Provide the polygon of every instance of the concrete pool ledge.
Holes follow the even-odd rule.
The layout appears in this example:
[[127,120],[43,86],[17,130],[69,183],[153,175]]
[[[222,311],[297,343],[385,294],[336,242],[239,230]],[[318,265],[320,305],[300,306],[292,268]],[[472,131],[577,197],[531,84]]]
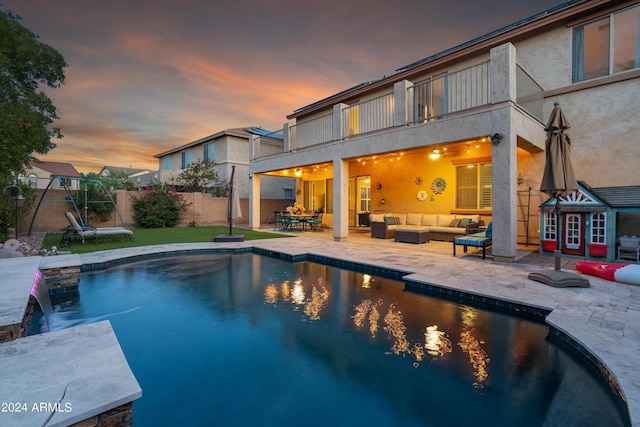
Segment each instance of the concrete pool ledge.
[[[519,263],[502,263],[471,256],[454,257],[450,255],[451,243],[437,242],[421,245],[404,244],[373,239],[366,235],[361,238],[355,236],[346,241],[332,241],[331,232],[298,236],[294,238],[255,240],[236,243],[204,243],[161,245],[146,247],[138,247],[85,254],[41,258],[40,270],[46,271],[54,267],[76,268],[86,270],[103,268],[124,262],[153,259],[168,254],[193,254],[220,251],[251,251],[256,247],[260,253],[272,253],[299,260],[309,254],[319,258],[340,260],[347,269],[350,264],[369,266],[390,271],[402,272],[403,279],[462,292],[533,307],[548,311],[546,321],[552,327],[589,351],[596,363],[606,367],[605,378],[620,386],[620,393],[626,401],[632,425],[640,427],[640,287],[589,277],[591,288],[555,288],[528,279],[528,273],[540,269],[540,265],[530,265]],[[0,270],[8,262],[14,260],[0,260]]]
[[68,426],[106,413],[113,419],[131,419],[131,402],[142,396],[142,390],[131,371],[109,321],[99,322],[27,337],[0,344],[0,358],[2,362],[0,400],[4,406],[0,416],[0,425],[5,426]]

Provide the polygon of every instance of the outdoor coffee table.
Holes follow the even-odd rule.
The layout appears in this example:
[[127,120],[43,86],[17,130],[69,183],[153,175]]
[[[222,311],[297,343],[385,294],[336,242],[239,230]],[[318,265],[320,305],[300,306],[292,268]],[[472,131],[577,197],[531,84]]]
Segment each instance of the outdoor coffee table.
[[396,242],[400,242],[411,243],[419,244],[429,242],[430,235],[428,229],[410,229],[396,228],[394,238]]

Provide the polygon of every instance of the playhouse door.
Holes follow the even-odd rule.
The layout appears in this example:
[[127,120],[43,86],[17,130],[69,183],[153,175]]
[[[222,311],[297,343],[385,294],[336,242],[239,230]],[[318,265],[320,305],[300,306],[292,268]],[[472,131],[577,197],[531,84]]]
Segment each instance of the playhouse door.
[[585,216],[581,213],[566,213],[564,216],[564,243],[562,248],[562,252],[567,254],[584,256],[585,252],[585,235],[584,228]]

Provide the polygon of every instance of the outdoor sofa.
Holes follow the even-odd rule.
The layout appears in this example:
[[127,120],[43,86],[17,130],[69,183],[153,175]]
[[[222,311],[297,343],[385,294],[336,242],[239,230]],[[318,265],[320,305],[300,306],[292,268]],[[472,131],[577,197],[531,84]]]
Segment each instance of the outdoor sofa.
[[[370,214],[371,234],[371,238],[378,238],[387,239],[394,238],[397,230],[402,230],[404,236],[409,236],[413,233],[428,233],[428,240],[452,241],[456,237],[478,232],[481,224],[480,215],[443,214],[399,213],[384,213],[382,214]],[[402,240],[414,243],[423,242],[420,240],[412,239],[410,240]]]

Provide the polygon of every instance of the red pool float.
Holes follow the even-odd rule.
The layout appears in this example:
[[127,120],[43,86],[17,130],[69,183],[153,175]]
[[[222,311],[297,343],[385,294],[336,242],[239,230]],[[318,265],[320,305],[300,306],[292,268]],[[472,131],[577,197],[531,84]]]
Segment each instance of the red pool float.
[[591,275],[613,281],[638,285],[640,285],[640,265],[633,264],[617,263],[590,261],[581,261],[576,264],[576,270],[582,273]]

